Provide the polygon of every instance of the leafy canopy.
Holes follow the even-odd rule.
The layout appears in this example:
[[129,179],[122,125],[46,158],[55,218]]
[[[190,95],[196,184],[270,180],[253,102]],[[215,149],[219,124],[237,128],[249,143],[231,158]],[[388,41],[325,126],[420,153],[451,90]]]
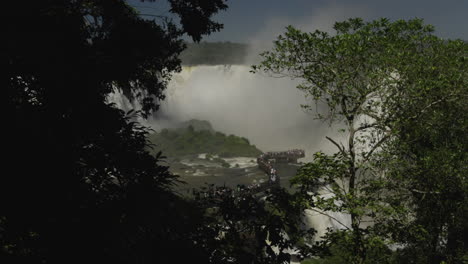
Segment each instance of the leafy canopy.
[[[4,263],[105,263],[206,262],[210,251],[206,246],[210,238],[199,235],[198,231],[204,220],[202,212],[173,193],[170,187],[177,182],[166,166],[158,165],[162,155],[153,156],[147,150],[147,130],[106,100],[109,93],[119,89],[141,101],[147,114],[157,109],[157,102],[164,98],[163,91],[172,72],[180,70],[179,53],[185,48],[181,36],[186,33],[198,40],[204,35],[220,29],[221,25],[211,20],[212,15],[226,8],[225,0],[203,1],[177,0],[169,1],[172,13],[181,18],[180,25],[170,21],[145,20],[124,0],[91,0],[65,1],[48,0],[44,1],[10,1],[3,6],[6,11],[2,18],[4,38],[0,44],[1,63],[3,67],[2,84],[6,93],[6,143],[3,149],[6,154],[6,164],[0,185],[0,255]],[[175,254],[176,250],[186,254]]]
[[[422,139],[421,135],[436,135],[445,130],[444,126],[433,126],[431,112],[443,117],[447,110],[439,107],[455,102],[460,108],[466,98],[466,43],[458,40],[448,41],[440,39],[433,35],[434,28],[419,19],[391,21],[384,19],[367,22],[357,18],[334,24],[334,35],[321,31],[306,33],[289,26],[285,34],[278,37],[272,50],[262,53],[263,60],[259,65],[253,66],[253,72],[263,72],[279,77],[290,77],[301,81],[299,87],[312,102],[302,107],[311,110],[316,105],[318,118],[340,127],[344,127],[342,140],[327,137],[338,149],[337,154],[327,155],[319,152],[314,157],[314,161],[302,168],[293,183],[298,184],[311,209],[321,213],[334,212],[348,213],[351,219],[349,224],[344,223],[345,231],[329,231],[322,244],[327,248],[342,243],[349,253],[344,253],[346,263],[376,263],[383,260],[373,259],[372,241],[380,241],[387,245],[393,243],[401,231],[399,227],[408,225],[415,216],[410,212],[419,205],[411,203],[414,196],[414,184],[420,176],[413,173],[401,174],[401,161],[409,161],[408,157],[418,155],[417,159],[427,160],[429,152],[415,153],[405,148],[417,149],[418,143],[407,139]],[[465,117],[459,120],[452,115],[458,127],[452,132],[463,130]],[[445,239],[435,238],[434,246]],[[426,129],[434,129],[434,133],[426,133]],[[449,151],[458,154],[458,147]],[[398,150],[399,144],[404,142],[405,146]],[[332,195],[324,196],[322,192],[328,192]],[[389,252],[383,249],[382,256]],[[441,175],[433,175],[434,180]],[[430,184],[430,189],[438,186]],[[463,142],[456,138],[454,142]],[[407,178],[412,184],[407,185]],[[411,130],[417,127],[422,130]]]

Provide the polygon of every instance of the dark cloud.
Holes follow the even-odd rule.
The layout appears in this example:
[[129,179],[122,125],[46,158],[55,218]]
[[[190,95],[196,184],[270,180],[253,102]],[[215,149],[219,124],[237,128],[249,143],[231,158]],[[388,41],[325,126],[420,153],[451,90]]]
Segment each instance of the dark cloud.
[[[468,15],[468,1],[462,0],[447,0],[443,1],[437,0],[355,0],[316,1],[304,0],[257,0],[253,1],[247,0],[229,1],[230,8],[217,16],[218,20],[225,24],[225,28],[220,32],[208,37],[207,40],[218,41],[231,41],[246,42],[267,27],[269,22],[273,20],[296,21],[303,21],[315,14],[319,14],[321,10],[338,9],[348,10],[349,13],[344,12],[340,18],[360,16],[368,20],[384,17],[394,20],[399,19],[423,18],[427,23],[435,26],[439,36],[447,38],[457,38],[468,39]],[[360,10],[363,12],[355,12]]]

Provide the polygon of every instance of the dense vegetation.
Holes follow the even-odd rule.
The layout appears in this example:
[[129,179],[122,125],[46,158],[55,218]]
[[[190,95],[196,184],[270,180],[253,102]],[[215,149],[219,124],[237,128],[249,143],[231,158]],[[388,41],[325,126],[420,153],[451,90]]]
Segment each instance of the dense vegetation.
[[197,41],[204,35],[219,29],[223,26],[211,20],[212,15],[227,8],[224,0],[204,1],[168,0],[172,15],[181,19],[181,23],[143,19],[123,0],[51,0],[39,1],[27,0],[5,2],[2,9],[6,11],[2,16],[3,36],[0,46],[2,72],[1,85],[5,93],[6,125],[5,130],[7,141],[2,148],[6,157],[0,184],[0,263],[207,263],[212,250],[209,246],[214,237],[205,239],[203,212],[191,203],[178,197],[171,189],[176,180],[167,167],[159,165],[160,157],[155,157],[146,151],[146,129],[135,123],[122,111],[106,101],[107,95],[118,88],[142,102],[146,114],[156,109],[171,72],[180,70],[179,54],[184,48],[183,35],[187,34]]
[[[468,181],[467,177],[468,149],[468,44],[460,40],[444,40],[433,35],[434,28],[418,19],[392,22],[382,19],[366,23],[358,18],[335,24],[336,35],[320,31],[306,33],[291,27],[273,43],[275,48],[262,54],[264,60],[253,71],[264,71],[280,77],[288,76],[302,81],[298,88],[320,105],[317,117],[339,127],[346,133],[346,141],[326,137],[338,149],[332,156],[318,151],[314,156],[314,161],[302,167],[293,181],[301,190],[305,202],[311,210],[333,216],[328,212],[341,212],[351,216],[351,224],[341,222],[343,230],[330,230],[318,245],[314,254],[323,258],[312,263],[466,263],[468,259],[468,226],[465,219],[468,214]],[[321,188],[333,195],[323,196]],[[304,105],[308,109],[317,109],[312,105]],[[397,245],[401,248],[391,251]]]
[[220,132],[216,132],[212,129],[210,124],[206,121],[191,120],[181,127],[176,129],[162,129],[161,132],[152,134],[149,137],[150,142],[155,145],[153,151],[157,151],[162,150],[164,154],[170,157],[176,157],[195,154],[205,153],[222,157],[256,157],[262,153],[254,145],[250,145],[249,139],[232,135],[228,136]]
[[182,52],[180,56],[183,65],[191,66],[194,65],[228,65],[243,64],[246,58],[248,50],[248,44],[225,42],[201,42],[199,43],[191,43],[187,44],[187,49]]

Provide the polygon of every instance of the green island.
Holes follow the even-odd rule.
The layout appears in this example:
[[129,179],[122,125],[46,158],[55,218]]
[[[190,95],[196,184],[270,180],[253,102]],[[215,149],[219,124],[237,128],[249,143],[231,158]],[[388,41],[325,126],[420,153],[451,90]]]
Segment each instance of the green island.
[[179,157],[204,153],[226,158],[231,157],[255,157],[263,153],[255,145],[251,145],[247,138],[232,135],[228,135],[214,130],[209,122],[194,119],[180,124],[178,127],[170,129],[163,129],[159,132],[154,133],[149,135],[148,140],[154,145],[152,151],[154,153],[162,151],[165,156],[172,157]]

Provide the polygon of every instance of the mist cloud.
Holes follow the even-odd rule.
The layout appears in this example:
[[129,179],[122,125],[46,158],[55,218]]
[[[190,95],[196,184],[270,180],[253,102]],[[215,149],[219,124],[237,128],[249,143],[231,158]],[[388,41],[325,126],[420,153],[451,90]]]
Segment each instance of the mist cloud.
[[250,39],[251,49],[244,65],[221,66],[204,66],[184,67],[182,72],[174,76],[168,87],[166,100],[164,101],[153,125],[157,129],[169,126],[173,123],[195,118],[210,121],[216,130],[226,133],[246,137],[263,151],[282,150],[292,148],[306,148],[308,160],[313,152],[321,150],[328,152],[334,151],[334,147],[325,140],[325,135],[337,135],[336,130],[313,118],[313,114],[304,112],[299,105],[306,103],[303,93],[296,89],[297,81],[285,78],[281,79],[250,73],[250,65],[258,61],[258,54],[272,46],[272,42],[279,34],[283,33],[287,25],[292,25],[304,31],[311,31],[318,29],[331,32],[334,23],[351,17],[362,16],[366,12],[365,8],[337,5],[332,4],[328,7],[317,10],[308,17],[297,20],[283,17],[272,18],[267,21],[264,29]]

